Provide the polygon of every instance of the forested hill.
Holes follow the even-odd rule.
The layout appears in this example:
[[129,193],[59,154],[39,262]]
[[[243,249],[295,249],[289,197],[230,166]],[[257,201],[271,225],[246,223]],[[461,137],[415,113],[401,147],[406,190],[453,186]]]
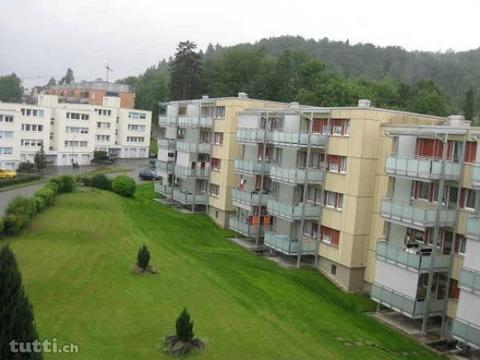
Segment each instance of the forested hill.
[[389,76],[397,80],[411,84],[419,80],[433,80],[448,96],[456,107],[461,108],[467,88],[472,87],[478,91],[480,87],[480,48],[471,51],[439,53],[441,52],[409,51],[397,46],[381,47],[370,44],[360,44],[350,45],[348,41],[332,41],[325,38],[317,41],[312,39],[305,39],[299,36],[283,36],[273,38],[263,39],[253,44],[243,44],[239,46],[261,48],[268,54],[278,56],[286,50],[301,49],[307,51],[310,55],[323,61],[332,69],[342,73],[346,78],[357,77],[364,77],[372,79],[378,79]]

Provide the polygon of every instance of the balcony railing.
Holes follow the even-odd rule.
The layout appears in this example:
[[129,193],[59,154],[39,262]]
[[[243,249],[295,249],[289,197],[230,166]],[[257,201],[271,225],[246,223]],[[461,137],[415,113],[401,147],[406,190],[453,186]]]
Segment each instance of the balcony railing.
[[269,194],[264,193],[243,191],[238,189],[233,189],[232,192],[233,205],[239,207],[246,206],[250,207],[254,205],[266,205],[267,201],[270,197]]
[[474,165],[473,163],[472,174],[472,187],[479,189],[480,189],[480,163],[475,163]]
[[211,151],[212,145],[209,143],[197,143],[185,141],[177,141],[176,143],[176,147],[177,151],[193,153],[210,153]]
[[167,173],[172,173],[174,168],[174,166],[173,162],[168,162],[160,160],[157,160],[156,163],[156,169],[158,172]]
[[456,210],[442,207],[438,208],[436,204],[428,205],[424,205],[416,202],[408,201],[404,201],[386,198],[382,200],[381,207],[381,216],[387,220],[394,222],[398,222],[410,226],[432,227],[436,225],[447,227],[455,225],[455,220]]
[[[401,313],[411,318],[416,318],[423,317],[426,312],[425,299],[416,299],[390,288],[381,285],[377,283],[373,283],[371,291],[371,298],[376,302],[393,310]],[[447,299],[431,299],[428,314],[431,315],[439,314],[443,313]]]
[[480,290],[480,272],[475,270],[466,268],[464,267],[461,271],[459,284],[462,288],[466,288],[470,290],[475,292],[479,292]]
[[480,348],[480,327],[460,318],[454,318],[452,325],[452,333],[453,337],[462,342],[466,343],[471,346],[475,348]]
[[213,118],[209,117],[179,117],[178,120],[178,126],[185,127],[194,127],[211,128],[213,125]]
[[159,126],[168,126],[176,124],[177,118],[176,116],[172,116],[163,115],[159,116]]
[[[425,179],[439,179],[443,177],[448,180],[454,180],[460,178],[461,164],[447,160],[427,158],[413,155],[393,154],[386,158],[386,164],[385,169],[386,173],[391,175]],[[444,172],[442,177],[442,163],[444,163]]]
[[299,255],[314,254],[316,249],[316,241],[299,241],[292,239],[286,235],[279,235],[272,232],[265,232],[264,243],[267,246],[275,250],[288,255]]
[[279,166],[272,166],[270,170],[270,178],[274,181],[291,184],[300,184],[305,182],[311,184],[318,184],[323,182],[324,176],[325,173],[323,169],[308,169],[307,176],[307,181],[305,181],[305,177],[306,169],[293,169],[283,168]]
[[238,220],[237,218],[232,216],[233,217],[230,217],[229,225],[230,229],[239,233],[247,237],[263,236],[264,232],[264,228],[263,225],[257,224],[259,225],[253,225],[246,223],[248,222]]
[[188,177],[203,178],[207,178],[210,174],[210,168],[208,167],[193,167],[195,168],[185,166],[177,165],[175,167],[175,175],[181,177]]
[[[308,133],[290,132],[278,131],[274,131],[269,134],[269,141],[276,145],[291,146],[301,147],[308,146]],[[324,147],[327,142],[327,135],[316,133],[312,133],[310,137],[310,145],[314,147]]]
[[[300,220],[302,217],[302,210],[303,204],[294,205],[281,202],[276,200],[270,199],[267,203],[267,207],[269,214],[277,216],[283,218],[287,220]],[[321,210],[321,206],[318,204],[312,204],[306,203],[303,212],[304,219],[310,219],[314,220],[319,218]]]
[[162,185],[158,183],[155,183],[154,187],[155,191],[161,194],[162,195],[169,197],[172,193],[172,187],[167,185]]
[[466,236],[469,240],[480,241],[480,216],[471,216],[467,218],[466,227]]
[[419,250],[407,249],[390,244],[384,240],[380,240],[377,242],[376,253],[377,259],[390,263],[392,263],[400,267],[409,268],[407,269],[421,272],[425,271],[429,271],[430,267],[437,270],[440,269],[448,269],[450,262],[450,256],[442,254],[423,253]]
[[173,199],[178,202],[184,205],[191,205],[193,204],[204,205],[208,204],[208,194],[206,193],[199,193],[195,194],[195,196],[191,193],[183,190],[175,189],[173,193]]
[[250,161],[246,160],[235,159],[234,162],[234,168],[236,172],[249,174],[254,175],[268,174],[270,170],[270,164],[265,162]]
[[169,139],[163,138],[165,139],[159,139],[157,140],[157,144],[158,148],[166,149],[170,150],[174,150],[175,148],[175,139]]
[[240,143],[263,143],[265,139],[264,140],[265,135],[265,131],[264,129],[244,128],[238,128],[237,133],[237,141]]

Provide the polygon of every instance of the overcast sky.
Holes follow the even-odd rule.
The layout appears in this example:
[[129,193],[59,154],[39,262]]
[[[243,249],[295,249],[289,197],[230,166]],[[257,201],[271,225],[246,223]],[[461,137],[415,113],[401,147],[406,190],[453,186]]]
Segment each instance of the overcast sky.
[[398,45],[410,50],[442,50],[452,49],[459,51],[480,47],[480,2],[476,0],[396,0],[332,0],[328,1],[288,0],[265,1],[259,0],[195,0],[189,1],[133,0],[0,0],[0,74],[15,72],[23,79],[26,86],[46,83],[49,76],[61,77],[67,68],[72,66],[77,80],[105,77],[104,65],[108,62],[114,70],[113,79],[141,73],[149,66],[173,54],[177,42],[188,39],[196,42],[204,50],[209,42],[229,45],[241,42],[253,42],[262,38],[288,34],[317,39],[325,37],[335,40],[350,39],[350,43],[368,42],[383,46]]

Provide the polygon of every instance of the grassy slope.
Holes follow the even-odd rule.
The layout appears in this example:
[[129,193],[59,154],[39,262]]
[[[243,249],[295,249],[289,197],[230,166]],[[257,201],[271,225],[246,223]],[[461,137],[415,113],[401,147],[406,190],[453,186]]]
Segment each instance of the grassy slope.
[[[59,343],[74,342],[81,348],[77,356],[50,355],[45,358],[120,359],[168,358],[161,350],[162,337],[174,333],[174,320],[183,307],[187,306],[195,321],[196,333],[208,343],[205,351],[191,357],[207,359],[354,359],[435,358],[410,340],[377,323],[361,312],[372,305],[363,296],[347,296],[340,291],[314,270],[285,270],[261,257],[257,257],[233,245],[223,238],[229,233],[216,227],[205,216],[181,214],[154,202],[151,184],[140,188],[134,199],[124,199],[107,192],[78,193],[60,196],[57,205],[39,216],[29,230],[11,242],[19,261],[34,309],[42,338],[58,338]],[[159,275],[144,277],[132,274],[128,271],[134,261],[137,249],[141,243],[146,243],[152,254],[152,262],[160,271]],[[347,346],[338,337],[351,341],[362,341],[361,346]],[[382,347],[367,345],[368,340]]]

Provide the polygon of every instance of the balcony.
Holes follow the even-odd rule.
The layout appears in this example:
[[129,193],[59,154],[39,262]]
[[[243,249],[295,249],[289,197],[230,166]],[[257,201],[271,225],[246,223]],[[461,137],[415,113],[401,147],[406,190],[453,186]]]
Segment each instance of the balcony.
[[173,162],[168,162],[160,160],[157,160],[156,163],[156,170],[159,172],[168,174],[173,172],[174,166]]
[[187,191],[178,189],[174,189],[173,195],[173,199],[183,205],[191,205],[195,204],[200,205],[204,205],[208,204],[208,193],[199,193],[194,195],[191,193]]
[[154,188],[155,192],[159,193],[164,196],[169,197],[171,196],[172,192],[172,187],[167,185],[162,185],[158,183],[155,183]]
[[480,272],[467,268],[464,267],[461,271],[459,285],[460,283],[460,287],[473,292],[480,292]]
[[263,129],[238,128],[237,133],[237,141],[240,143],[262,143],[266,140],[265,135],[265,130]]
[[176,124],[177,118],[176,116],[172,116],[163,115],[159,116],[159,126],[163,126],[162,127],[174,125]]
[[408,249],[393,245],[384,240],[377,241],[376,254],[377,259],[390,263],[395,264],[396,266],[419,272],[428,272],[431,267],[436,270],[448,270],[450,263],[450,258],[448,255],[438,254],[433,254],[428,252],[429,249],[423,250],[410,248]]
[[251,237],[262,236],[264,235],[264,229],[263,225],[253,225],[249,224],[245,221],[241,221],[237,219],[238,218],[231,216],[233,217],[230,217],[229,225],[230,229],[247,237]]
[[[288,221],[300,220],[303,214],[304,219],[309,219],[314,220],[319,218],[322,207],[318,204],[312,204],[308,203],[295,205],[284,203],[276,200],[270,199],[267,203],[267,209],[270,215],[277,216],[284,219]],[[302,211],[303,205],[305,205],[303,210]]]
[[162,149],[173,150],[171,151],[175,150],[175,139],[169,139],[163,138],[165,139],[159,139],[157,140],[157,144],[158,148]]
[[178,151],[192,153],[210,153],[211,151],[212,145],[209,143],[197,143],[185,141],[177,141],[176,144],[176,150]]
[[213,125],[213,118],[209,117],[179,117],[178,120],[178,126],[182,127],[203,128],[211,128]]
[[253,206],[261,205],[266,206],[267,202],[271,195],[264,193],[243,191],[238,189],[232,189],[232,193],[233,205],[238,207],[250,209],[252,205]]
[[480,163],[474,163],[472,167],[472,187],[477,188],[475,189],[480,189]]
[[[409,177],[421,179],[436,180],[443,178],[447,180],[459,180],[461,169],[461,164],[452,161],[439,159],[428,158],[412,155],[392,154],[386,158],[385,172],[393,176]],[[442,176],[442,164],[444,164],[444,172]]]
[[187,178],[202,178],[204,179],[209,177],[210,173],[210,168],[208,167],[190,167],[178,165],[176,165],[175,168],[175,175],[180,177]]
[[[382,305],[411,318],[420,318],[424,316],[426,312],[425,304],[425,300],[420,298],[414,298],[387,287],[374,283],[371,290],[371,296],[372,300]],[[447,299],[432,299],[429,306],[428,315],[432,316],[433,315],[442,314],[444,311]]]
[[480,241],[480,216],[471,216],[467,218],[466,227],[466,236],[469,240]]
[[287,255],[311,255],[315,254],[316,246],[316,241],[299,241],[291,239],[288,235],[278,235],[271,232],[265,232],[264,243],[268,247]]
[[451,332],[453,337],[462,342],[466,343],[471,346],[475,348],[480,348],[480,328],[477,326],[465,320],[458,318],[454,318],[452,325],[452,330]]
[[265,162],[250,161],[246,160],[234,159],[234,166],[235,172],[242,173],[250,175],[259,175],[263,174],[267,175],[270,170],[270,164]]
[[381,216],[388,221],[401,224],[406,226],[426,228],[438,225],[444,227],[450,227],[455,225],[456,210],[443,207],[439,208],[434,204],[430,203],[424,204],[417,202],[396,200],[387,198],[382,200],[381,205]]
[[307,172],[307,178],[305,182],[305,177],[306,169],[293,169],[283,168],[279,166],[272,166],[270,170],[270,176],[273,181],[285,183],[290,184],[301,184],[305,183],[312,184],[320,184],[323,182],[325,173],[323,169],[314,169],[310,168]]
[[[279,146],[298,147],[304,147],[308,146],[308,133],[291,132],[277,131],[273,131],[269,136],[269,142]],[[313,147],[322,147],[326,146],[328,136],[323,134],[316,133],[312,133],[310,137],[310,145]]]

